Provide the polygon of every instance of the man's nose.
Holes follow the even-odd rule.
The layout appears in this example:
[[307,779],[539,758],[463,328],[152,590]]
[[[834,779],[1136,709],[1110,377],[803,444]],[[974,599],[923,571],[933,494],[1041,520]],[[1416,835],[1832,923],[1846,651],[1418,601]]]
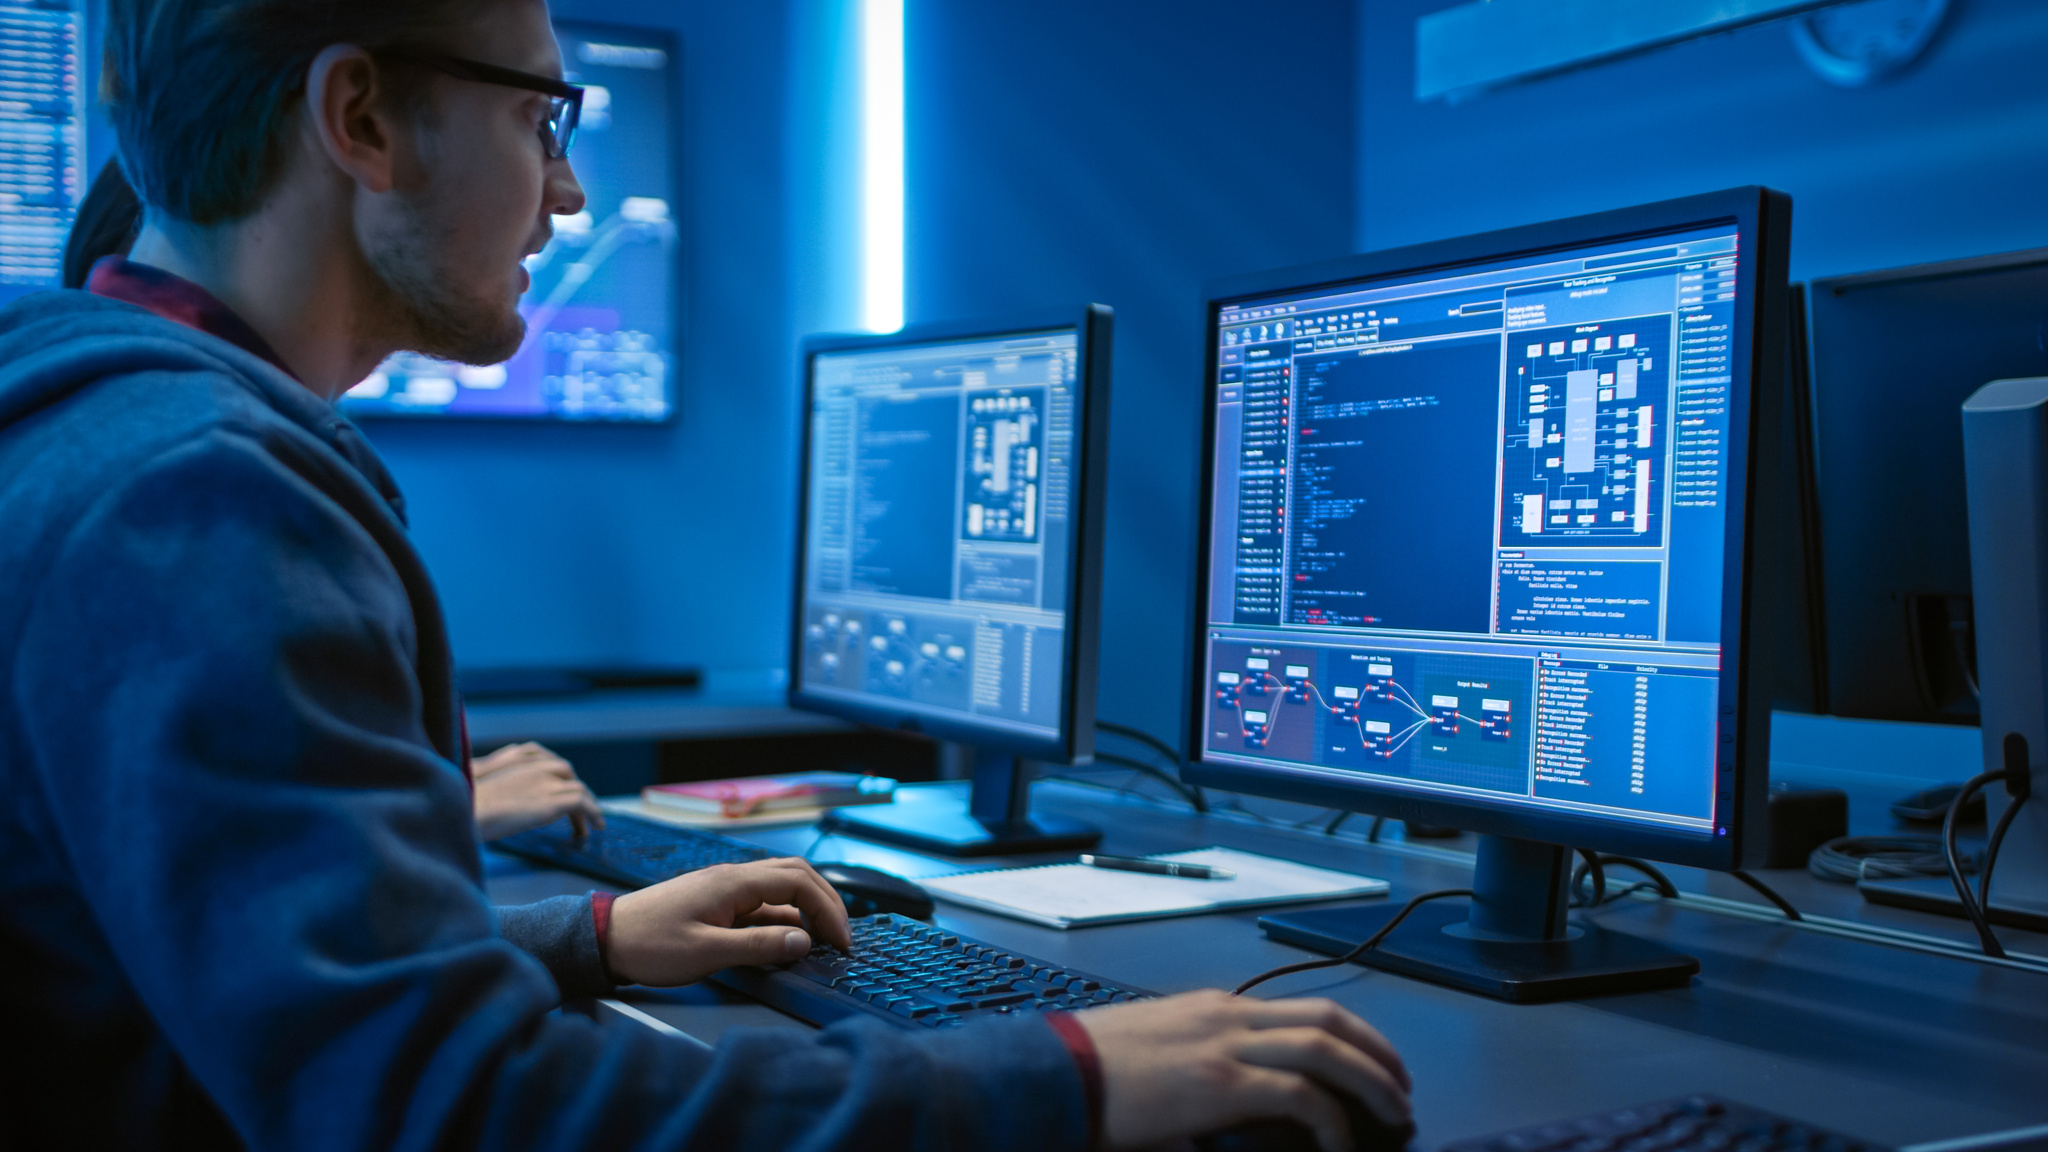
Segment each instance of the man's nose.
[[588,199],[570,163],[564,159],[550,162],[547,180],[547,210],[552,215],[573,215],[583,210]]

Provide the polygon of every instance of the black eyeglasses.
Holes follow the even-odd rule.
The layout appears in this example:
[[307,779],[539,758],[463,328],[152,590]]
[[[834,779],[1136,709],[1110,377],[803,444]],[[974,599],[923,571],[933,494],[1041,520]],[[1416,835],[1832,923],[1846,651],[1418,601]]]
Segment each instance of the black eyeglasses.
[[380,55],[421,65],[458,79],[537,92],[551,97],[548,114],[540,126],[539,133],[548,157],[559,160],[567,157],[578,126],[585,89],[562,81],[429,50],[406,48],[388,48],[378,51]]

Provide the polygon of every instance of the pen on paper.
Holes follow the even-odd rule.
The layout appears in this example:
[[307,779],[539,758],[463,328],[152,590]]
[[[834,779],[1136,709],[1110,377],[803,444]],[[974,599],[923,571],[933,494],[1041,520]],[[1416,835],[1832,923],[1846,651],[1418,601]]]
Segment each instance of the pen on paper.
[[1205,865],[1148,859],[1086,854],[1080,854],[1079,862],[1090,867],[1201,880],[1229,880],[1237,878],[1234,871]]

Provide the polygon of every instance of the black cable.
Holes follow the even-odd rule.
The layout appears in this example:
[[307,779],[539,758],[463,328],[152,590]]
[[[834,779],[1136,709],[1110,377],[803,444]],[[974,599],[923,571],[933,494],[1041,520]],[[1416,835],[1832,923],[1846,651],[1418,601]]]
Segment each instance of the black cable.
[[1378,843],[1388,818],[1382,815],[1375,817],[1367,836],[1367,843]]
[[[1957,835],[1961,813],[1972,796],[1989,783],[2012,778],[2013,772],[2001,769],[1981,773],[1964,784],[1952,802],[1944,822],[1943,837],[1944,860],[1952,883],[1965,913],[1977,931],[1985,955],[2005,959],[2006,953],[1992,931],[1984,911],[1965,878],[1957,843]],[[1989,867],[1992,861],[1987,854],[1985,866]]]
[[1743,870],[1733,870],[1731,875],[1762,895],[1781,910],[1789,921],[1802,921],[1803,917],[1794,906],[1781,895],[1758,878]]
[[[1821,879],[1841,883],[1855,883],[1865,878],[1884,879],[1947,875],[1947,867],[1941,839],[1929,836],[1850,836],[1829,841],[1813,851],[1808,860],[1808,872]],[[1975,863],[1965,858],[1965,871],[1976,871]]]
[[1185,762],[1184,757],[1177,751],[1158,738],[1138,728],[1109,721],[1097,720],[1094,726],[1100,731],[1123,737],[1143,743],[1171,761],[1178,767]]
[[833,837],[836,833],[828,831],[821,833],[801,855],[802,858],[808,861],[819,847]]
[[1649,878],[1655,885],[1660,894],[1667,899],[1679,899],[1679,893],[1675,886],[1663,872],[1651,864],[1636,858],[1609,854],[1597,857],[1602,866],[1622,866],[1627,867]]
[[1988,911],[1990,906],[1989,895],[1993,869],[2003,838],[2016,814],[2027,798],[2027,794],[2023,793],[2012,798],[1993,830],[1983,857],[1980,879],[1979,902]]
[[1339,811],[1335,817],[1328,822],[1323,829],[1323,835],[1334,835],[1338,828],[1350,818],[1354,813],[1347,811]]
[[1191,805],[1197,813],[1207,813],[1209,809],[1205,800],[1186,784],[1159,767],[1133,758],[1111,753],[1097,752],[1094,757],[1097,762],[1115,765],[1137,771],[1161,782],[1173,790]]
[[[1583,907],[1598,907],[1606,902],[1605,870],[1598,855],[1589,849],[1576,849],[1577,854],[1582,858],[1582,862],[1573,873],[1569,890],[1572,899]],[[1594,879],[1594,891],[1591,897],[1584,897],[1581,892],[1583,881],[1588,875]]]
[[1462,896],[1469,897],[1475,893],[1470,889],[1446,889],[1423,893],[1411,899],[1385,924],[1365,941],[1344,955],[1286,965],[1269,970],[1242,983],[1232,990],[1232,995],[1241,995],[1255,986],[1279,977],[1305,971],[1339,966],[1353,962],[1378,945],[1416,908],[1425,902],[1437,899]]
[[[1132,740],[1144,745],[1165,758],[1173,765],[1175,774],[1173,783],[1177,791],[1181,792],[1197,813],[1206,814],[1210,810],[1202,788],[1179,781],[1179,774],[1185,771],[1186,759],[1181,753],[1158,738],[1138,728],[1114,722],[1098,720],[1094,724],[1098,731]],[[1106,754],[1098,754],[1097,759],[1109,759]]]
[[1648,880],[1640,880],[1629,883],[1610,892],[1606,897],[1604,903],[1609,904],[1616,903],[1641,891],[1650,891],[1657,892],[1661,898],[1663,894],[1655,882]]

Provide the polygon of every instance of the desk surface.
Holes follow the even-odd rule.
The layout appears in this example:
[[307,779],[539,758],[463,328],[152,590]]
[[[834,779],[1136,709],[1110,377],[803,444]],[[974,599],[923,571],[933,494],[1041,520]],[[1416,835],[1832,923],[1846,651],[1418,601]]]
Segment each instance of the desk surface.
[[[1690,988],[1547,1005],[1511,1005],[1364,968],[1306,973],[1272,982],[1260,995],[1327,995],[1358,1011],[1393,1039],[1414,1071],[1421,1147],[1541,1121],[1699,1091],[1721,1094],[1895,1147],[2048,1123],[2048,974],[1991,967],[1964,959],[1837,938],[1784,923],[1719,915],[1656,902],[1624,901],[1588,915],[1615,929],[1651,936],[1700,958],[1703,972]],[[1290,825],[1318,815],[1308,808],[1245,800],[1243,810],[1198,816],[1156,798],[1047,780],[1036,786],[1034,807],[1091,821],[1105,829],[1104,850],[1137,855],[1219,844],[1387,878],[1394,898],[1469,881],[1469,841],[1365,844],[1361,817],[1336,836]],[[998,945],[1164,993],[1230,984],[1306,954],[1263,937],[1255,911],[1062,931],[941,904],[938,923]],[[1972,938],[1962,922],[1866,904],[1853,891],[1789,869],[1761,874],[1802,911],[1963,942]],[[708,1042],[735,1025],[802,1026],[721,990],[698,988],[627,996],[649,1014]],[[915,877],[960,870],[963,866],[800,828],[752,831],[743,838],[795,854],[866,863]],[[509,904],[588,889],[591,882],[487,853],[493,897]],[[1761,906],[1754,894],[1727,876],[1671,868],[1679,888]],[[1851,791],[1859,818],[1900,789],[1881,780]],[[2048,956],[2048,937],[2003,929],[2012,951]]]

